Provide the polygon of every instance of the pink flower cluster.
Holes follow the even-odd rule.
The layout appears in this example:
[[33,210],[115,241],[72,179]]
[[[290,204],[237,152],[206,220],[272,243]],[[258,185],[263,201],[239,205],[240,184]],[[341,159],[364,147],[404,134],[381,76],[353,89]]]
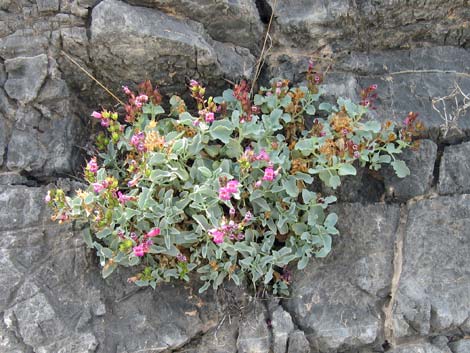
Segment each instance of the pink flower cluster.
[[133,252],[135,256],[140,257],[144,256],[149,250],[151,245],[153,244],[153,242],[150,238],[157,236],[160,234],[160,228],[153,228],[153,229],[144,235],[144,242],[141,243],[133,248]]
[[101,125],[104,127],[109,127],[110,123],[110,119],[106,117],[103,116],[102,112],[93,111],[91,115],[94,118],[100,120]]
[[275,171],[273,168],[272,164],[271,164],[267,166],[264,171],[264,175],[262,179],[264,181],[270,181],[270,182],[274,180],[278,174],[278,171]]
[[109,186],[109,182],[106,180],[104,180],[100,182],[96,182],[92,184],[93,188],[95,193],[99,193],[104,190],[108,188]]
[[236,180],[230,180],[225,187],[220,188],[219,191],[219,198],[222,200],[226,201],[231,199],[232,195],[238,192],[239,182]]
[[144,94],[141,94],[135,98],[135,106],[139,108],[141,108],[143,104],[148,102],[148,96]]
[[144,132],[140,132],[136,134],[134,134],[131,138],[130,142],[139,152],[143,152],[145,151],[145,147],[144,143],[145,139],[145,135]]
[[118,201],[123,205],[129,201],[131,201],[133,198],[130,196],[124,194],[120,191],[117,192]]
[[240,232],[244,225],[237,224],[231,219],[227,224],[224,219],[222,225],[218,228],[216,228],[209,230],[209,234],[213,239],[214,244],[220,244],[224,242],[225,237],[227,237],[231,240],[244,240],[244,234]]
[[99,168],[98,166],[96,157],[93,157],[87,164],[86,168],[88,171],[92,173],[96,173],[97,172]]

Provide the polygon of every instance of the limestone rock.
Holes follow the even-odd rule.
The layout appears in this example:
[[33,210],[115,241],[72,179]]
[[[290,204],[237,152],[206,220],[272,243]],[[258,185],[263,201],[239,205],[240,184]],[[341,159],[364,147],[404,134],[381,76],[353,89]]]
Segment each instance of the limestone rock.
[[431,344],[427,343],[415,343],[413,344],[407,344],[391,350],[390,353],[446,353],[446,352],[435,346]]
[[254,302],[249,311],[241,320],[239,328],[239,335],[237,341],[237,345],[238,353],[270,353],[270,344],[271,336],[267,324],[267,314],[266,309],[261,302]]
[[288,349],[287,353],[310,353],[310,345],[303,332],[299,330],[294,330],[296,331],[291,332],[289,336],[288,345]]
[[39,12],[51,12],[58,11],[59,9],[59,0],[36,0]]
[[411,148],[404,151],[398,158],[404,160],[410,170],[410,175],[404,178],[398,178],[391,167],[384,168],[385,186],[388,195],[400,201],[405,201],[413,197],[426,194],[430,189],[433,177],[433,173],[435,161],[437,154],[437,146],[432,140],[420,140],[417,149]]
[[[125,81],[139,82],[146,77],[156,82],[169,92],[183,89],[185,77],[202,78],[209,80],[223,76],[233,79],[250,75],[255,60],[253,56],[246,51],[229,48],[221,51],[220,44],[215,44],[205,33],[201,25],[191,21],[177,19],[157,10],[128,5],[114,0],[105,0],[95,7],[93,11],[91,30],[91,55],[95,66],[102,69],[100,73],[107,82],[112,82],[114,86],[121,85]],[[146,68],[145,76],[141,68]]]
[[420,335],[438,334],[448,332],[460,328],[469,318],[470,294],[468,290],[470,283],[470,261],[468,254],[470,247],[470,240],[468,230],[470,223],[470,195],[465,195],[451,197],[441,197],[433,199],[419,201],[410,207],[405,235],[403,267],[397,293],[393,316],[393,327],[394,335],[398,338]]
[[209,35],[215,40],[226,43],[231,43],[246,48],[255,49],[261,44],[263,32],[263,27],[254,1],[248,0],[184,0],[178,0],[170,2],[163,0],[130,0],[129,3],[135,5],[142,5],[155,8],[179,18],[184,17],[203,24]]
[[466,142],[458,145],[450,146],[446,147],[441,160],[440,169],[438,189],[439,193],[442,194],[470,193],[470,181],[468,177],[470,170],[470,142]]
[[8,74],[8,78],[5,84],[5,89],[8,95],[22,103],[28,103],[35,99],[47,75],[48,60],[46,55],[42,54],[34,57],[19,57],[12,59],[5,60],[5,67]]
[[452,353],[465,353],[470,352],[470,339],[464,339],[454,342],[450,343],[449,345],[452,351]]
[[286,353],[288,345],[287,345],[290,333],[294,330],[294,326],[291,317],[289,313],[283,310],[281,306],[278,306],[272,314],[271,325],[272,325],[273,347],[274,353]]
[[381,315],[374,304],[380,303],[387,294],[392,274],[392,263],[395,234],[399,216],[398,207],[376,204],[364,206],[359,204],[345,204],[337,207],[337,212],[341,221],[338,225],[341,235],[335,238],[332,252],[324,261],[314,261],[304,270],[294,274],[291,293],[293,299],[285,300],[285,306],[292,315],[294,320],[305,333],[314,351],[333,352],[350,349],[374,343],[380,333]]

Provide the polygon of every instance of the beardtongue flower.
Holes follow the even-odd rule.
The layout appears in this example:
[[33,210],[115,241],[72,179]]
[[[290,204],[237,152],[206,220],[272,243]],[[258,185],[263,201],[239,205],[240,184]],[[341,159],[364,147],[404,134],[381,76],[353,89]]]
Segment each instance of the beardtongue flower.
[[95,193],[100,193],[103,189],[104,191],[105,187],[102,183],[98,182],[94,183],[92,185]]
[[148,237],[154,237],[160,235],[161,231],[160,228],[153,228],[153,229],[149,231],[146,235]]
[[140,244],[140,245],[133,247],[133,252],[135,256],[139,257],[143,257],[145,253],[143,244]]
[[223,242],[224,240],[224,233],[221,231],[217,229],[212,229],[214,230],[209,231],[210,235],[213,237],[213,241],[215,244],[219,244]]
[[231,196],[231,194],[228,190],[228,189],[224,187],[220,189],[219,190],[219,197],[220,199],[225,201],[230,200]]
[[87,164],[87,168],[89,172],[95,173],[97,172],[99,167],[98,166],[96,159],[96,157],[93,157]]
[[270,158],[267,152],[263,149],[262,148],[256,157],[257,160],[262,160],[268,162],[270,161]]
[[97,112],[98,111],[93,111],[91,115],[92,117],[97,119],[101,119],[103,118],[101,113]]
[[103,118],[101,121],[101,125],[104,127],[109,127],[110,125],[110,120],[106,118]]
[[120,191],[117,192],[118,197],[118,201],[123,205],[127,202],[131,200],[131,197],[124,194]]
[[267,181],[273,181],[275,177],[276,176],[274,171],[272,167],[273,166],[269,166],[265,168],[264,175],[262,179],[262,180]]
[[214,114],[213,112],[207,112],[205,115],[205,119],[206,123],[210,123],[214,122],[215,119]]
[[228,182],[226,187],[227,191],[231,193],[235,193],[239,191],[238,190],[239,182],[236,180],[232,180]]

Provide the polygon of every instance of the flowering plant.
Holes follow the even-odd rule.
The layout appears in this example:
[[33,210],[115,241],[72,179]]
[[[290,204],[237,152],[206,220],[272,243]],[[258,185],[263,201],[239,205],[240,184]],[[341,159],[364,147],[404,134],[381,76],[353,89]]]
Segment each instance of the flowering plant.
[[173,96],[170,100],[171,109],[167,116],[161,106],[162,96],[147,82],[140,86],[138,95],[123,87],[129,102],[126,106],[125,123],[120,121],[117,113],[104,110],[91,114],[106,130],[97,137],[98,155],[89,160],[84,170],[84,178],[88,186],[85,190],[77,190],[72,198],[59,189],[49,191],[46,200],[54,211],[53,219],[61,222],[71,219],[84,220],[89,226],[84,238],[89,247],[95,249],[102,265],[102,275],[107,278],[118,266],[136,266],[138,272],[128,280],[140,286],[151,285],[154,289],[158,282],[179,279],[188,281],[190,272],[197,272],[204,284],[200,290],[217,287],[227,278],[238,284],[246,279],[257,285],[262,283],[277,293],[286,293],[290,279],[288,264],[296,263],[299,270],[307,267],[310,257],[325,257],[331,249],[332,235],[338,234],[336,213],[327,213],[328,205],[337,201],[334,196],[323,197],[309,187],[316,177],[334,189],[341,184],[341,176],[355,175],[357,165],[378,169],[384,164],[391,164],[399,178],[409,174],[408,168],[396,156],[411,144],[412,137],[421,129],[415,114],[411,113],[400,130],[391,121],[381,125],[378,121],[364,119],[375,97],[375,85],[364,91],[359,105],[340,97],[335,105],[322,101],[322,78],[310,65],[305,86],[290,87],[287,80],[274,80],[269,88],[261,88],[251,101],[248,86],[245,81],[226,91],[219,97],[205,97],[205,88],[194,80],[190,81],[189,88],[197,108],[192,115],[181,97]]

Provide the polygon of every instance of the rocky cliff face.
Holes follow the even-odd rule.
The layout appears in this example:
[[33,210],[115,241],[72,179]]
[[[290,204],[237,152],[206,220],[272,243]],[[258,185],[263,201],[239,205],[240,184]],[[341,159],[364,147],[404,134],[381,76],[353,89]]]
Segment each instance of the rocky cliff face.
[[[124,353],[145,352],[292,353],[317,352],[470,353],[470,161],[470,112],[448,128],[446,135],[440,128],[444,121],[432,107],[431,98],[447,95],[457,82],[465,93],[470,91],[470,3],[466,0],[439,1],[307,0],[0,0],[0,315],[0,352]],[[110,280],[101,280],[94,256],[86,250],[76,230],[51,223],[42,200],[50,182],[71,188],[83,157],[81,150],[92,130],[87,117],[100,101],[115,104],[98,86],[64,56],[64,52],[117,93],[122,84],[132,84],[147,78],[163,86],[166,94],[183,91],[185,77],[200,79],[216,88],[227,87],[227,80],[252,77],[269,17],[274,9],[274,19],[269,47],[261,79],[276,75],[300,81],[311,55],[333,61],[326,82],[330,91],[356,99],[359,88],[377,82],[380,96],[378,118],[401,120],[411,110],[420,112],[427,129],[427,139],[405,156],[412,176],[400,181],[384,169],[379,176],[363,171],[340,190],[339,214],[341,235],[336,238],[332,254],[324,260],[312,262],[306,270],[295,273],[291,297],[263,300],[252,298],[248,290],[228,286],[217,293],[197,295],[198,285],[167,285],[141,290],[126,282],[127,274],[120,271]]]

